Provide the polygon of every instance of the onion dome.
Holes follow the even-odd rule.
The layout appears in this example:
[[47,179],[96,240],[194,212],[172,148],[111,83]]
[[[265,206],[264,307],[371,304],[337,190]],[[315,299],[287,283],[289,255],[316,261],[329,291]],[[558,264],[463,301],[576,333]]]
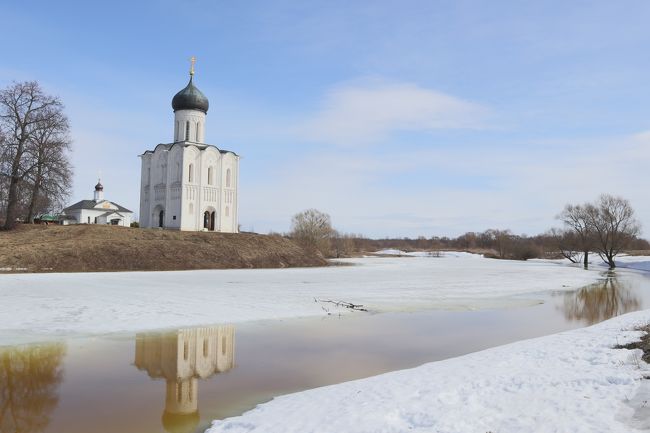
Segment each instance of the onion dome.
[[103,186],[100,181],[99,179],[98,182],[95,187],[95,191],[103,191]]
[[209,103],[207,98],[193,83],[193,73],[186,87],[184,88],[175,95],[172,100],[172,107],[175,112],[179,110],[196,110],[201,111],[207,114]]

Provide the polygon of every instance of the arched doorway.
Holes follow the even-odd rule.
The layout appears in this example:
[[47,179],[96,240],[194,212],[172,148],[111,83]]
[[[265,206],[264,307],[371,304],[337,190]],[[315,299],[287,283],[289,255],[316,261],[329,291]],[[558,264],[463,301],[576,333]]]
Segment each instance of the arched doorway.
[[216,211],[212,209],[214,208],[209,208],[204,212],[203,219],[203,228],[208,230],[210,231],[214,231],[215,229],[216,217]]
[[211,220],[210,216],[210,212],[206,211],[204,212],[203,227],[205,229],[211,230],[210,229],[210,220]]
[[163,228],[164,226],[164,210],[160,210],[158,217],[158,227]]

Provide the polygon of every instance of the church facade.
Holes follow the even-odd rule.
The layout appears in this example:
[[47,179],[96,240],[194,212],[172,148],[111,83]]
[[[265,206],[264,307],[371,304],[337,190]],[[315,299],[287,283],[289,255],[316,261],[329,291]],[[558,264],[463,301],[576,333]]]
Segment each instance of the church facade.
[[77,224],[106,224],[129,227],[131,223],[133,214],[131,211],[118,204],[104,198],[104,188],[99,179],[95,187],[93,200],[82,200],[64,209],[60,218],[62,225]]
[[236,153],[205,143],[206,118],[209,106],[208,98],[193,84],[194,69],[192,65],[189,83],[172,98],[172,106],[174,113],[174,134],[172,143],[160,143],[152,150],[148,150],[141,155],[140,227],[171,229],[189,231],[215,231],[233,233],[238,232],[238,211],[239,157]]

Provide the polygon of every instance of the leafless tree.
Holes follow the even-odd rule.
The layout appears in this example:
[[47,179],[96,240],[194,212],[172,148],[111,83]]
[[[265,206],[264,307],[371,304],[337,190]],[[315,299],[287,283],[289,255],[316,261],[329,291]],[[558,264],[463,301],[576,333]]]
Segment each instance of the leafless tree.
[[63,106],[58,98],[45,94],[37,82],[15,83],[0,91],[0,176],[6,181],[6,203],[4,228],[9,229],[14,227],[16,219],[19,215],[20,200],[26,184],[31,180],[35,179],[34,172],[39,164],[39,159],[35,150],[38,146],[35,141],[43,129],[48,129],[55,125],[59,132],[50,137],[46,135],[40,138],[61,138],[67,135],[67,120],[63,114]]
[[614,258],[636,238],[640,233],[640,225],[634,216],[634,211],[628,200],[603,193],[599,198],[595,204],[588,205],[586,209],[588,223],[594,234],[595,244],[595,248],[602,260],[608,264],[612,269],[616,267]]
[[308,209],[293,216],[290,236],[294,239],[304,248],[314,251],[318,251],[324,255],[328,255],[330,248],[330,239],[333,233],[330,216],[315,209]]
[[566,230],[555,228],[553,228],[545,234],[552,240],[553,247],[558,250],[562,256],[574,263],[578,263],[583,261],[584,255],[583,249],[578,235],[572,230]]
[[35,169],[29,174],[30,186],[30,197],[27,212],[26,221],[31,222],[36,214],[52,208],[61,208],[70,191],[72,176],[72,171],[68,155],[70,148],[70,140],[68,134],[69,128],[67,118],[60,112],[48,115],[34,134],[29,146],[30,158]]
[[574,205],[568,204],[557,218],[564,222],[565,226],[574,233],[575,237],[565,237],[563,241],[572,241],[572,246],[582,253],[583,266],[588,268],[589,252],[594,246],[594,229],[588,214],[591,205]]

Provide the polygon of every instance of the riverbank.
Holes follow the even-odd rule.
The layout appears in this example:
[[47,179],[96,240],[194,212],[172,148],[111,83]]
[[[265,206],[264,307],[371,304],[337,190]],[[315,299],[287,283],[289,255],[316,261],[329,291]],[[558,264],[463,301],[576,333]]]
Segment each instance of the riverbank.
[[500,432],[590,432],[629,433],[650,428],[650,409],[647,404],[650,394],[649,365],[641,360],[642,351],[614,348],[640,340],[645,333],[637,329],[650,323],[650,309],[617,317],[593,326],[515,343],[409,369],[279,397],[240,416],[216,422],[206,433],[342,432],[352,433],[381,432]]
[[0,273],[82,272],[155,271],[209,269],[309,267],[327,265],[326,260],[315,254],[307,252],[290,240],[281,237],[247,233],[233,234],[209,232],[187,232],[132,228],[103,225],[78,225],[68,226],[22,225],[11,231],[0,231]]

